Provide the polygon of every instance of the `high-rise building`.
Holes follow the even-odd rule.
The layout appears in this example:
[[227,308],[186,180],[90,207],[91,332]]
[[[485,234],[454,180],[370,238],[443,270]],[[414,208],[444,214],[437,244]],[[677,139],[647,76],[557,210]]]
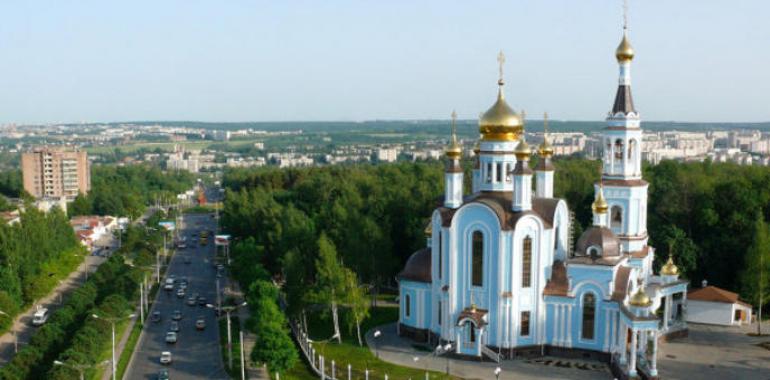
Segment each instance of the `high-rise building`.
[[86,194],[90,189],[90,174],[87,153],[83,151],[69,151],[62,148],[44,147],[23,154],[21,163],[23,175],[23,189],[36,198],[74,197],[81,193]]

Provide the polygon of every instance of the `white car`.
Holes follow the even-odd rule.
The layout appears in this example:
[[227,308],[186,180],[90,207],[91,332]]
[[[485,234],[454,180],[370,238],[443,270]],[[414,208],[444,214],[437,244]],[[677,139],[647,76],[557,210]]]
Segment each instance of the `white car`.
[[165,351],[161,353],[160,359],[160,363],[163,364],[171,364],[172,362],[172,356],[171,352],[167,351]]
[[47,308],[40,308],[34,313],[32,323],[35,326],[41,326],[46,322],[49,315],[48,310]]
[[165,340],[168,343],[173,344],[177,342],[177,333],[173,331],[168,331],[170,332],[167,332]]

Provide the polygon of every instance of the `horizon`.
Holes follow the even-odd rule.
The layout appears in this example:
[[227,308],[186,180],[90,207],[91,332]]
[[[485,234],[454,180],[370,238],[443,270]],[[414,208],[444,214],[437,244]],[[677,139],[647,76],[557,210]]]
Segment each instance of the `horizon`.
[[[0,50],[6,58],[0,66],[0,124],[30,125],[128,122],[132,120],[188,121],[218,123],[257,122],[334,122],[447,120],[454,108],[463,120],[472,120],[493,103],[498,69],[496,55],[501,49],[509,59],[505,65],[506,97],[513,107],[534,116],[547,110],[553,120],[584,122],[601,121],[611,105],[617,83],[617,64],[613,56],[622,32],[622,1],[591,0],[577,3],[568,0],[460,3],[359,2],[342,0],[321,4],[301,2],[280,3],[236,1],[222,4],[176,0],[158,4],[144,0],[127,5],[92,2],[67,4],[43,0],[0,5]],[[715,0],[686,4],[654,0],[629,3],[629,37],[637,53],[632,69],[634,98],[644,120],[701,123],[769,123],[770,111],[762,101],[770,90],[770,75],[763,64],[770,61],[770,51],[755,48],[770,39],[770,27],[762,18],[770,4],[756,0],[727,5]]]

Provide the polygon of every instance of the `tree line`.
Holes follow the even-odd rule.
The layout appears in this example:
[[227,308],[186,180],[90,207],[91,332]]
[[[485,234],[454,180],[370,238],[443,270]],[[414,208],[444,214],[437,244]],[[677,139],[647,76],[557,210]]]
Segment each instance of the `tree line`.
[[62,307],[56,310],[44,325],[38,329],[27,344],[23,345],[13,359],[0,370],[0,380],[48,379],[71,379],[77,377],[69,369],[52,366],[54,360],[66,361],[70,364],[90,365],[95,363],[104,350],[109,339],[109,327],[102,321],[93,319],[91,314],[97,314],[103,317],[123,316],[130,308],[128,301],[136,297],[139,275],[139,271],[128,266],[121,255],[114,255],[99,267],[95,273],[67,299]]
[[[384,285],[393,285],[393,279],[411,253],[424,245],[423,229],[434,208],[440,204],[443,191],[443,166],[440,162],[383,164],[284,169],[264,168],[227,170],[222,181],[228,192],[221,221],[226,230],[240,238],[252,237],[266,270],[285,279],[290,313],[299,312],[291,306],[306,295],[292,296],[291,288],[310,289],[319,278],[315,262],[319,256],[319,240],[322,235],[334,246],[341,262],[374,290]],[[746,299],[755,299],[755,291],[741,282],[739,274],[746,272],[753,262],[747,259],[749,248],[757,238],[757,220],[767,221],[770,216],[770,168],[728,163],[664,161],[657,165],[644,165],[644,178],[649,182],[648,227],[651,245],[656,248],[656,272],[671,253],[684,276],[698,287],[704,278],[711,284],[738,292]],[[556,159],[555,195],[565,199],[575,216],[574,241],[591,222],[591,206],[594,196],[593,184],[599,179],[599,162],[578,158]],[[466,162],[466,192],[470,191],[470,162]]]
[[79,194],[69,206],[69,215],[90,215],[94,214],[137,217],[143,213],[147,205],[158,201],[172,202],[176,201],[176,195],[190,189],[195,180],[193,174],[185,171],[175,171],[165,172],[155,165],[143,164],[124,166],[94,166],[91,170],[91,190],[87,195]]

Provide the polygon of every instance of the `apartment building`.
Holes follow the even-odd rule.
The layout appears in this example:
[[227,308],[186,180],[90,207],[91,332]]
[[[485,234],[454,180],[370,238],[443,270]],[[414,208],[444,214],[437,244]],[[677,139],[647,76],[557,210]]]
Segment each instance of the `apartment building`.
[[30,194],[36,198],[57,198],[62,197],[73,198],[80,193],[86,194],[90,189],[90,172],[86,151],[72,151],[56,147],[43,147],[22,154],[23,187]]

